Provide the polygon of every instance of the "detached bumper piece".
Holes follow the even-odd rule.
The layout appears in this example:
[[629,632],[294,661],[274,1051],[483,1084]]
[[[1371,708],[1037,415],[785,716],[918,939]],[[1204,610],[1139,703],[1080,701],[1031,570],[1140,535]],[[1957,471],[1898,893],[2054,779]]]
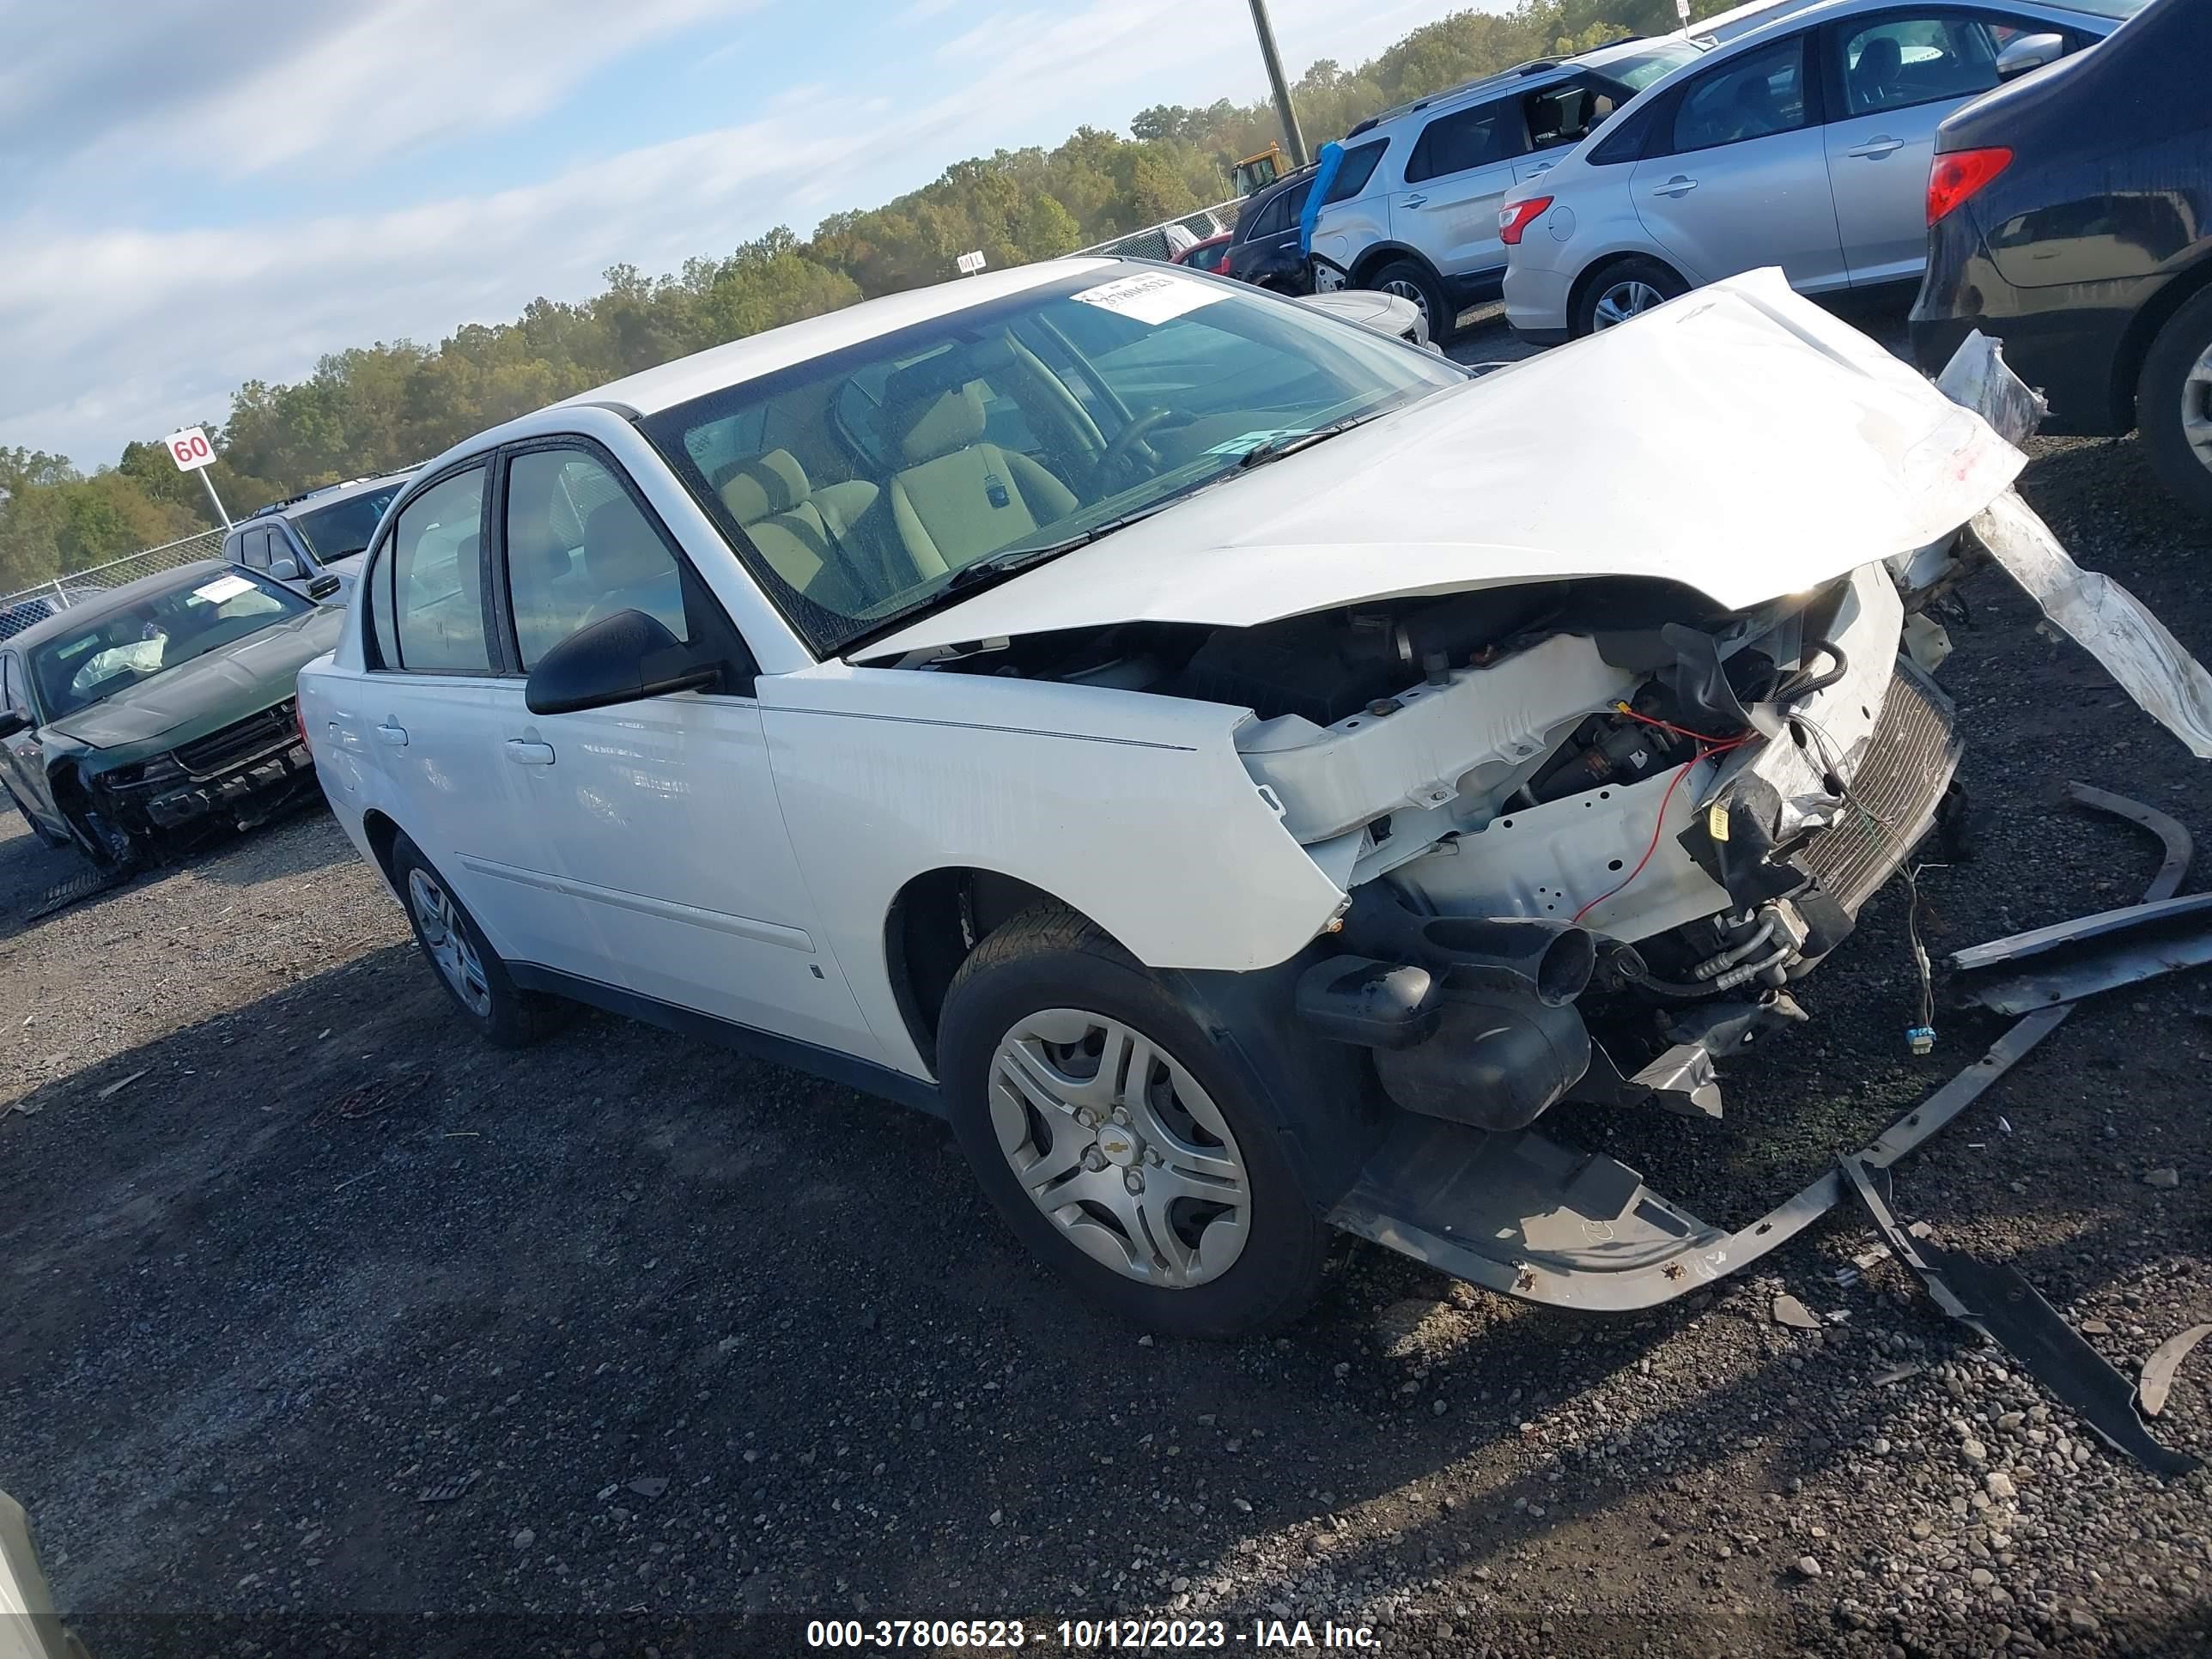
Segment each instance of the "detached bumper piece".
[[313,757],[304,744],[295,741],[233,770],[155,793],[144,804],[148,817],[157,830],[172,830],[217,816],[230,819],[241,828],[248,827],[278,807],[294,786],[313,775]]
[[[1747,1226],[1731,1232],[1703,1220],[1647,1188],[1637,1172],[1603,1154],[1578,1152],[1527,1128],[1498,1132],[1409,1115],[1401,1121],[1328,1218],[1334,1224],[1486,1288],[1549,1305],[1617,1312],[1650,1309],[1749,1266],[1802,1231],[1845,1198],[1850,1188],[1840,1164]],[[1848,1160],[1865,1170],[1885,1170],[1938,1133],[2069,1016],[2075,1004],[2067,1001],[2027,1012],[1984,1054]],[[2149,903],[2171,898],[2186,873],[2194,848],[2189,832],[2170,817],[2133,801],[2076,783],[2068,788],[2073,803],[2118,817],[2158,836],[2166,855],[2146,895]]]

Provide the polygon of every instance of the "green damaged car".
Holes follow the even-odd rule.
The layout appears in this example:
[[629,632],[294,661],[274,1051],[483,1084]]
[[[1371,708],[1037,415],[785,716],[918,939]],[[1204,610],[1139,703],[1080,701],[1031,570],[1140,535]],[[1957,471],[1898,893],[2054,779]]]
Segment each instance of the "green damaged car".
[[73,846],[101,870],[124,870],[159,857],[211,830],[251,828],[314,791],[313,758],[296,722],[295,681],[302,665],[335,647],[343,615],[255,572],[206,561],[142,579],[65,609],[0,644],[0,780],[37,834],[52,846]]

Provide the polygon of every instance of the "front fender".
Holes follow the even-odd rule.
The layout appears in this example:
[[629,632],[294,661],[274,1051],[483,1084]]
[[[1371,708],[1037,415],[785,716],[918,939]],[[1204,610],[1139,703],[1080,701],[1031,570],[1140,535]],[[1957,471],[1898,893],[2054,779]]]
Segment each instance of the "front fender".
[[1248,710],[1126,691],[954,673],[860,669],[834,665],[761,682],[762,714],[780,801],[821,920],[872,1028],[895,1054],[913,1048],[892,994],[884,946],[884,920],[898,891],[916,875],[951,866],[988,869],[1037,887],[1079,910],[1152,968],[1244,972],[1286,961],[1324,929],[1346,896],[1284,828],[1279,805],[1253,781],[1234,745]]

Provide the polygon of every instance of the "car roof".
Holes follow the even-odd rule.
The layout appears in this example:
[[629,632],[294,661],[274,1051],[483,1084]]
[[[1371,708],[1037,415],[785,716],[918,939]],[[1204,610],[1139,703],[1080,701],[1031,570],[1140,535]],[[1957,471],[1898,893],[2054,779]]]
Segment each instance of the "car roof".
[[252,520],[289,516],[295,511],[304,512],[341,502],[380,489],[406,482],[420,467],[412,466],[320,487],[265,506],[234,523],[233,528],[242,528]]
[[[1121,262],[1102,257],[1060,258],[963,278],[869,301],[726,343],[617,380],[553,404],[556,409],[586,404],[615,405],[643,416],[678,404],[899,331],[1059,282],[1087,271],[1109,272]],[[476,450],[488,434],[477,434],[465,447]]]
[[234,574],[234,568],[220,561],[209,560],[178,566],[143,577],[54,611],[50,617],[9,637],[4,643],[12,647],[33,646],[125,609],[141,599],[171,591],[206,577]]
[[1360,137],[1412,114],[1455,106],[1462,100],[1493,93],[1506,87],[1541,85],[1578,67],[1600,67],[1650,43],[1650,37],[1629,36],[1581,52],[1535,59],[1389,107],[1353,125],[1345,142]]

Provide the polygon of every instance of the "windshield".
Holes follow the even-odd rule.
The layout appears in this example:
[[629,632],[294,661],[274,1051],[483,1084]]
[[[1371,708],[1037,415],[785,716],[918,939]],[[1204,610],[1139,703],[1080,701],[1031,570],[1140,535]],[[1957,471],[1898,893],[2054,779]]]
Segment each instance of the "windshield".
[[28,666],[47,720],[59,720],[211,651],[315,608],[280,585],[245,570],[202,570],[170,590],[143,598],[125,609],[107,611],[38,646],[29,653]]
[[327,507],[292,515],[291,524],[317,560],[325,563],[366,550],[385,509],[404,485],[401,480]]
[[2056,0],[2056,3],[2069,9],[2101,17],[2123,20],[2130,19],[2145,9],[2150,0]]
[[961,570],[1060,545],[1230,476],[1249,452],[1328,426],[1373,417],[1468,378],[1443,360],[1282,300],[1166,268],[1112,266],[929,321],[665,410],[642,428],[817,653],[825,654],[955,595]]
[[1675,70],[1700,58],[1705,49],[1684,40],[1659,40],[1639,51],[1607,60],[1600,68],[1606,76],[1639,92]]

